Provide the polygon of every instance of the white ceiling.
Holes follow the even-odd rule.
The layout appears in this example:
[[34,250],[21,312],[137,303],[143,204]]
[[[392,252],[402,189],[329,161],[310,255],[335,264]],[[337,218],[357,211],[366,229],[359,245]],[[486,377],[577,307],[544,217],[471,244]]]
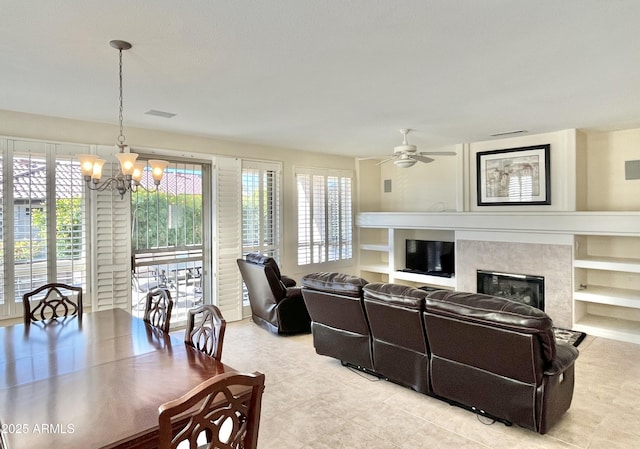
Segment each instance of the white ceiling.
[[[492,139],[489,134],[523,129],[532,134],[569,128],[614,129],[640,127],[640,0],[228,0],[82,0],[0,0],[0,109],[117,124],[117,51],[109,46],[110,39],[128,40],[134,48],[124,53],[124,111],[125,133],[128,126],[175,131],[230,140],[349,155],[384,155],[402,141],[398,128],[415,128],[409,140],[424,151],[446,145]],[[170,119],[144,115],[150,109],[178,114]]]

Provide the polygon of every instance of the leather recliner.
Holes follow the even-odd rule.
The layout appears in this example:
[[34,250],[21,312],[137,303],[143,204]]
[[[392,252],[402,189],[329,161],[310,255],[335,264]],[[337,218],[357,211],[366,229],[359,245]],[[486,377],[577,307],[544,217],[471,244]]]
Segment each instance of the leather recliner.
[[284,282],[279,269],[275,260],[271,257],[255,253],[250,253],[243,259],[237,259],[237,263],[248,292],[253,321],[260,326],[276,334],[285,334],[306,333],[310,332],[310,318],[305,305],[300,287],[287,287]]
[[502,298],[474,293],[453,292],[440,290],[432,293],[425,299],[424,322],[430,349],[430,380],[433,394],[446,400],[544,434],[570,407],[574,386],[574,363],[578,355],[577,349],[569,344],[556,343],[550,317],[538,309]]
[[429,394],[429,357],[422,316],[424,309],[424,298],[429,294],[425,291],[398,284],[374,283],[364,286],[364,303],[372,335],[372,343],[373,363],[375,372],[391,381],[425,394]]
[[312,320],[312,327],[313,343],[317,354],[333,357],[346,364],[371,371],[373,367],[371,348],[371,336],[362,298],[363,288],[368,282],[364,279],[359,277],[337,273],[320,272],[305,275],[301,280],[303,297]]

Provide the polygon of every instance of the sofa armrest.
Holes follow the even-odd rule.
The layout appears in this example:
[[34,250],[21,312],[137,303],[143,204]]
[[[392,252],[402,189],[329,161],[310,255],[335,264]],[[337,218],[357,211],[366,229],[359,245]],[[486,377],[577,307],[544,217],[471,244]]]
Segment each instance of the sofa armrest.
[[286,292],[285,296],[281,298],[278,302],[289,301],[295,300],[298,298],[302,298],[302,288],[300,287],[287,287],[289,288],[285,288]]
[[578,357],[579,351],[572,345],[564,343],[556,343],[556,354],[554,359],[549,367],[545,371],[545,376],[554,376],[563,372],[572,365]]
[[295,287],[296,285],[296,281],[292,278],[285,275],[281,275],[281,280],[285,287]]

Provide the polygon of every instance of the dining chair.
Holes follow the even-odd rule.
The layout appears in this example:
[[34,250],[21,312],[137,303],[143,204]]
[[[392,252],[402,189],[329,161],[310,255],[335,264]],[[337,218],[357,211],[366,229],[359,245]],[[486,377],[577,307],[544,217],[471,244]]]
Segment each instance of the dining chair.
[[214,305],[202,305],[196,308],[188,310],[186,331],[185,332],[185,343],[206,354],[213,357],[218,360],[221,360],[226,323],[218,307]]
[[0,420],[0,425],[1,429],[0,434],[0,449],[9,449],[8,442],[7,444],[6,437],[5,426]]
[[256,449],[257,445],[262,396],[264,389],[265,375],[258,372],[247,374],[235,372],[230,372],[217,375],[205,381],[178,399],[162,404],[159,408],[159,449],[176,449],[183,441],[188,442],[190,449],[201,446],[213,448],[248,449]]
[[53,319],[75,315],[81,317],[83,312],[82,295],[83,291],[81,287],[73,286],[61,283],[49,283],[23,295],[24,319],[25,325],[29,325],[32,322]]
[[170,322],[173,303],[169,290],[157,288],[147,293],[143,320],[149,324],[160,329],[165,332],[169,332]]

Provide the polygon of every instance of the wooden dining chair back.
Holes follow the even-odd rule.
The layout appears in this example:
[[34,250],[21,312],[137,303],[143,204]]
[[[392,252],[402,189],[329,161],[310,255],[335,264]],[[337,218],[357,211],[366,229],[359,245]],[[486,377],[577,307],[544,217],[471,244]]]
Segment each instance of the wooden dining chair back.
[[197,308],[188,310],[187,323],[185,334],[185,343],[204,353],[217,359],[221,360],[226,323],[218,307],[211,305],[203,305]]
[[6,438],[6,434],[9,433],[5,431],[5,424],[3,424],[0,420],[0,426],[2,430],[0,432],[0,449],[9,449],[8,442],[7,444]]
[[171,315],[173,303],[169,290],[157,288],[147,293],[143,320],[149,324],[160,329],[165,332],[169,333]]
[[83,291],[81,287],[73,286],[61,283],[49,283],[23,295],[24,319],[25,326],[35,321],[40,321],[65,317],[75,315],[81,317],[83,312],[82,297]]
[[188,442],[189,449],[198,447],[240,449],[256,449],[257,445],[262,398],[265,379],[264,374],[257,372],[249,374],[230,372],[215,376],[205,381],[178,399],[165,403],[159,407],[159,449],[175,449],[184,441]]

